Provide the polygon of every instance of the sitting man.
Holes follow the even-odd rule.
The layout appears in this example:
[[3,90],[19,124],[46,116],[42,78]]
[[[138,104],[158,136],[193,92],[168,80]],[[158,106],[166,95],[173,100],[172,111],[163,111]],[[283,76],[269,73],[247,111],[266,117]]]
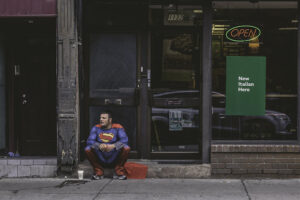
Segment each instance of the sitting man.
[[103,167],[114,167],[115,172],[113,177],[114,179],[125,180],[127,179],[125,170],[124,165],[127,160],[130,149],[128,145],[128,138],[125,132],[123,127],[119,124],[112,124],[112,116],[110,112],[102,112],[100,115],[100,124],[95,125],[91,130],[90,134],[87,140],[87,146],[85,149],[86,154],[89,161],[93,167],[95,173],[91,178],[97,180],[104,178]]

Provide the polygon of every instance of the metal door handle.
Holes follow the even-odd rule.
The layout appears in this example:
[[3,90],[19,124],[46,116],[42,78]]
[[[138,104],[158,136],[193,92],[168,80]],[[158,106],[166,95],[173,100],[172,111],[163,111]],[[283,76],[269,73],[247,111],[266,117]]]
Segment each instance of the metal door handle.
[[220,118],[223,119],[225,118],[225,115],[223,114],[219,114]]
[[104,104],[107,105],[115,104],[116,105],[122,105],[122,99],[113,99],[115,100],[109,99],[104,99]]
[[104,101],[105,105],[111,104],[112,103],[110,99],[105,99]]
[[122,99],[115,99],[114,104],[121,105],[122,105]]
[[183,101],[182,103],[182,100],[168,100],[167,103],[167,105],[182,105]]

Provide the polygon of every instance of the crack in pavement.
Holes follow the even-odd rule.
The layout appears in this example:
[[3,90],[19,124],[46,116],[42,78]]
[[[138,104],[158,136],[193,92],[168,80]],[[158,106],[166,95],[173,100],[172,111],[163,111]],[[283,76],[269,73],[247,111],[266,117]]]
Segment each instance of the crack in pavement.
[[90,181],[84,180],[67,180],[65,181],[60,184],[54,187],[61,188],[66,186],[79,185],[84,184]]
[[243,186],[244,190],[245,191],[247,196],[249,200],[251,200],[251,198],[246,186],[243,179],[241,179],[241,182]]
[[58,186],[45,186],[47,187],[43,187],[29,188],[23,188],[15,190],[0,190],[0,191],[4,191],[13,192],[11,193],[16,194],[21,191],[36,190],[45,189],[50,188],[54,188]]
[[105,189],[106,186],[112,182],[112,180],[111,180],[105,184],[96,195],[92,200],[95,200],[100,194],[101,196],[101,192]]

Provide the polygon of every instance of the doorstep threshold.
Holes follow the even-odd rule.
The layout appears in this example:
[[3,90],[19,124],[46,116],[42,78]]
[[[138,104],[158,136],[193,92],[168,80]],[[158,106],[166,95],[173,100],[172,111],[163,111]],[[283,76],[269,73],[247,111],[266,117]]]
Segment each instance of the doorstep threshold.
[[20,156],[16,157],[4,156],[0,156],[0,159],[17,159],[15,160],[20,159],[18,160],[27,159],[57,159],[57,156]]
[[[206,178],[211,176],[211,164],[203,164],[198,160],[156,160],[134,159],[128,159],[128,162],[133,162],[146,165],[148,167],[147,178]],[[89,178],[93,173],[93,169],[89,162],[86,160],[79,164],[79,169],[84,171],[84,177]],[[104,170],[105,173],[110,170],[108,174],[112,173],[111,169]],[[74,176],[76,177],[76,173]]]
[[128,162],[135,162],[143,164],[162,164],[162,165],[166,164],[175,165],[196,165],[194,164],[198,165],[202,164],[202,161],[200,160],[177,160],[163,159],[155,160],[139,159],[129,159]]

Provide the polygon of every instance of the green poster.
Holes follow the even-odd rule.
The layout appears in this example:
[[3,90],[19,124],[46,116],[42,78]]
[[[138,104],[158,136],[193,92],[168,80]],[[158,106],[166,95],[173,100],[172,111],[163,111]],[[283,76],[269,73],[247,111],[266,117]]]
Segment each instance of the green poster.
[[265,115],[265,93],[266,71],[266,58],[261,56],[227,56],[226,63],[226,115],[246,115],[250,116],[259,115]]

